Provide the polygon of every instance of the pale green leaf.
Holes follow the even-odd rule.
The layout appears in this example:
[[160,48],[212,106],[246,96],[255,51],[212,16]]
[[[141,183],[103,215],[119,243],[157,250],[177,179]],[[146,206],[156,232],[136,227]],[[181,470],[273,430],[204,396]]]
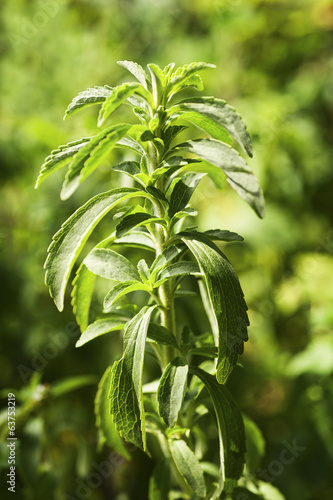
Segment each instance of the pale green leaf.
[[112,87],[106,86],[96,86],[93,88],[89,88],[86,90],[79,93],[72,101],[67,108],[65,114],[64,119],[66,119],[81,109],[95,104],[99,104],[104,102],[108,98],[112,91]]
[[139,84],[134,82],[128,82],[113,88],[111,93],[107,99],[103,103],[100,110],[98,120],[98,126],[101,126],[106,119],[111,114],[129,97],[137,91],[143,87]]
[[108,397],[110,388],[111,376],[111,365],[105,371],[100,381],[96,395],[94,404],[96,419],[96,425],[99,430],[100,436],[100,445],[106,444],[129,461],[131,457],[124,444],[112,420],[110,412],[110,402]]
[[137,269],[133,266],[129,260],[122,255],[110,249],[96,248],[87,255],[84,261],[84,263],[89,270],[95,274],[111,280],[122,281],[133,281],[140,282],[140,277]]
[[214,183],[217,189],[221,190],[225,189],[226,185],[226,179],[225,175],[222,170],[218,167],[207,162],[202,160],[203,161],[195,162],[191,161],[186,165],[180,168],[177,173],[177,176],[181,176],[188,172],[195,172],[207,174],[211,179]]
[[158,389],[157,394],[159,413],[168,427],[174,427],[183,401],[186,389],[188,370],[188,365],[185,361],[178,357],[170,362],[165,369],[162,375]]
[[52,151],[50,155],[46,158],[42,166],[38,177],[35,186],[36,190],[40,185],[48,176],[57,171],[64,166],[70,162],[73,156],[77,154],[86,144],[90,142],[91,138],[88,138],[83,138],[79,140],[71,142],[66,145],[61,146],[57,149]]
[[200,269],[198,265],[193,262],[182,261],[167,266],[161,271],[157,278],[156,282],[154,283],[154,287],[160,286],[161,284],[170,279],[175,277],[191,275],[197,275],[201,276],[202,274]]
[[119,320],[111,319],[100,319],[89,325],[87,329],[83,332],[76,344],[76,347],[80,347],[95,338],[113,331],[118,331],[124,329],[124,323]]
[[120,238],[116,238],[114,242],[115,244],[133,246],[131,247],[141,248],[155,252],[156,248],[154,243],[151,237],[147,232],[139,230],[133,230],[129,233],[128,233]]
[[170,465],[167,460],[160,460],[155,467],[152,474],[150,479],[149,484],[148,500],[169,500],[169,493],[171,486],[171,476]]
[[54,300],[59,310],[63,310],[64,293],[71,270],[79,254],[91,233],[101,219],[120,202],[136,196],[148,196],[146,192],[131,188],[119,188],[98,195],[89,200],[86,204],[81,207],[64,223],[59,231],[54,235],[53,240],[48,249],[48,256],[45,264],[46,274],[45,281],[50,290],[50,295]]
[[244,342],[248,339],[247,330],[247,326],[249,323],[247,313],[247,307],[242,290],[240,286],[238,278],[233,268],[227,258],[217,246],[201,233],[184,233],[179,235],[191,251],[196,259],[205,278],[208,292],[218,327],[219,351],[217,370],[217,380],[221,383],[225,383],[234,366],[237,364],[239,355],[243,353],[244,347]]
[[149,293],[151,291],[150,287],[142,283],[135,282],[131,281],[125,281],[118,284],[110,290],[104,299],[103,306],[105,310],[109,309],[113,303],[125,295],[131,292],[136,291],[145,291]]
[[214,407],[218,424],[220,445],[221,477],[217,490],[212,498],[216,499],[220,498],[222,490],[228,493],[232,493],[242,473],[245,461],[245,439],[244,426],[241,413],[238,406],[226,386],[218,384],[215,377],[204,371],[199,368],[191,368],[192,372],[199,377],[206,387],[208,391]]
[[[209,134],[213,138],[226,143],[232,146],[232,139],[230,135],[227,131],[214,121],[210,119],[205,116],[203,116],[198,113],[189,111],[188,112],[184,112],[180,113],[174,113],[170,116],[170,120],[173,121],[180,119],[185,120],[195,125],[205,132]],[[182,109],[179,105],[174,108],[177,110]],[[173,109],[171,107],[171,112]]]
[[137,266],[138,272],[139,270],[140,277],[143,283],[147,284],[149,283],[150,275],[150,271],[147,262],[146,263],[145,259],[142,259],[138,262]]
[[125,60],[123,61],[119,61],[116,63],[125,68],[129,71],[129,72],[133,74],[138,81],[142,84],[145,89],[147,89],[147,82],[149,82],[149,80],[148,76],[144,70],[141,65],[140,65],[135,62]]
[[187,64],[177,69],[171,76],[170,83],[168,87],[169,91],[168,95],[169,99],[175,94],[187,86],[193,84],[193,76],[199,72],[205,69],[213,69],[216,67],[215,65],[202,62],[195,62],[193,63]]
[[112,370],[110,393],[111,405],[111,413],[115,424],[119,433],[123,438],[146,451],[145,414],[143,404],[142,381],[142,377],[146,337],[151,315],[156,306],[151,307],[144,307],[127,325],[125,336],[125,350],[122,359],[114,363]]
[[[252,158],[252,150],[251,139],[245,125],[240,116],[233,107],[229,106],[226,101],[212,97],[199,97],[195,98],[190,98],[182,101],[174,107],[176,112],[179,110],[184,112],[183,118],[187,120],[188,119],[205,130],[204,125],[205,120],[203,120],[199,123],[200,118],[195,117],[195,115],[202,117],[210,122],[226,129],[236,140],[247,154]],[[214,138],[230,144],[229,140],[221,139],[212,135]],[[189,111],[190,116],[186,115]],[[206,130],[209,134],[209,130]]]
[[206,495],[206,487],[203,472],[196,456],[183,440],[175,440],[170,442],[170,448],[172,457],[179,472],[186,482],[191,488],[195,494],[202,498]]
[[66,199],[71,196],[81,183],[96,169],[112,150],[120,139],[130,130],[131,125],[125,124],[119,124],[106,129],[91,139],[75,156],[68,169],[61,191],[61,199]]
[[236,151],[224,143],[213,139],[197,139],[180,145],[176,148],[181,150],[196,154],[201,158],[222,169],[226,176],[228,182],[235,191],[252,207],[259,217],[264,217],[264,201],[262,193],[256,178],[253,173],[244,160]]

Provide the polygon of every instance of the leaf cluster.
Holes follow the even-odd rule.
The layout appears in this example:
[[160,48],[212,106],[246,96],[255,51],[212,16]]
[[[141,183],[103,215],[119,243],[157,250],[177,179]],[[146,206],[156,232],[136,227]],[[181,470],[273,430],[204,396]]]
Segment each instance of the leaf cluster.
[[[100,336],[115,331],[123,331],[124,347],[122,358],[108,367],[99,385],[95,406],[100,439],[128,458],[122,438],[149,453],[148,435],[155,436],[166,458],[159,461],[151,479],[150,499],[166,498],[175,484],[192,498],[219,498],[222,492],[232,493],[242,473],[245,461],[245,434],[241,413],[225,384],[244,349],[248,324],[247,307],[238,278],[231,264],[219,246],[219,242],[241,241],[242,237],[230,231],[217,229],[200,232],[188,226],[188,218],[197,214],[190,205],[191,197],[203,177],[208,174],[218,188],[223,187],[225,178],[232,188],[252,207],[259,217],[264,216],[264,201],[258,182],[242,156],[233,146],[238,144],[245,154],[252,156],[251,140],[240,115],[223,100],[211,97],[195,97],[176,101],[176,96],[188,86],[203,91],[201,72],[214,66],[203,62],[189,64],[177,69],[171,63],[163,69],[154,64],[148,64],[148,72],[135,62],[121,61],[137,80],[112,87],[107,86],[90,88],[76,96],[66,110],[65,119],[88,106],[99,105],[98,126],[102,129],[95,136],[81,139],[58,148],[46,159],[36,183],[36,188],[52,173],[67,165],[67,170],[60,197],[66,199],[107,159],[114,148],[129,150],[136,160],[127,160],[111,168],[132,178],[133,187],[112,189],[92,197],[67,220],[53,238],[45,265],[46,283],[59,310],[63,310],[65,291],[73,268],[90,235],[106,214],[114,209],[115,229],[91,250],[78,267],[73,283],[72,307],[82,333],[76,345],[81,346]],[[198,281],[202,301],[211,323],[211,336],[195,337],[186,324],[183,328],[178,325],[175,306],[178,297],[188,292],[182,284],[185,277]],[[202,432],[202,416],[212,407],[215,413],[220,443],[220,469],[217,476],[207,474],[194,450]],[[96,276],[109,280],[110,288],[104,299],[102,316],[89,325],[89,315]],[[144,360],[147,350],[155,357],[161,368],[161,379],[147,386],[143,384]],[[131,106],[138,123],[104,124],[122,103]],[[131,262],[122,254],[125,247],[141,248],[147,252],[147,259]],[[203,138],[183,142],[177,137],[192,125],[202,130]],[[145,292],[147,304],[140,309],[138,304],[128,302],[132,292]]]

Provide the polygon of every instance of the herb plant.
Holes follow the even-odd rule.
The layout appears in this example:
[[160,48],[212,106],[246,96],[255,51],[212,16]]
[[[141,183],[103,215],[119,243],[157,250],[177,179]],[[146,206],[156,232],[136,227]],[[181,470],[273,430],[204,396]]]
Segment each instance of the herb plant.
[[[97,225],[106,214],[114,210],[114,231],[89,252],[77,269],[72,291],[72,307],[82,333],[76,345],[81,346],[101,335],[120,330],[124,331],[124,348],[122,357],[107,368],[100,382],[95,402],[96,419],[101,443],[106,443],[128,459],[130,454],[122,439],[156,457],[156,465],[150,481],[149,496],[150,500],[173,498],[233,498],[245,464],[245,432],[240,409],[225,385],[244,348],[248,324],[247,307],[237,275],[218,242],[242,241],[242,237],[228,230],[216,229],[200,232],[188,222],[197,213],[190,205],[191,197],[200,181],[207,174],[219,189],[223,187],[225,178],[233,189],[252,207],[259,217],[263,216],[263,196],[254,174],[233,146],[237,143],[247,155],[252,156],[251,140],[240,115],[223,100],[211,97],[191,97],[177,101],[175,97],[190,86],[202,92],[203,84],[199,72],[215,66],[201,62],[189,64],[177,69],[171,63],[163,69],[154,64],[148,64],[149,74],[137,63],[123,61],[119,63],[133,74],[137,81],[122,84],[116,87],[100,86],[88,89],[75,97],[66,110],[65,119],[91,105],[99,104],[98,126],[102,129],[94,136],[81,139],[56,149],[46,158],[36,184],[36,188],[52,173],[68,165],[60,197],[65,200],[106,160],[115,147],[128,151],[128,159],[111,168],[130,177],[133,187],[119,187],[94,196],[67,220],[53,238],[45,265],[47,285],[58,309],[63,310],[65,289],[78,256]],[[211,332],[194,335],[188,324],[181,324],[177,302],[192,294],[200,296],[210,324]],[[105,296],[99,319],[88,324],[96,275],[110,280],[110,290]],[[208,454],[204,429],[212,421],[217,425],[219,438],[219,467],[202,459]],[[110,116],[123,103],[129,104],[139,122],[105,125]],[[147,351],[160,366],[160,379],[143,384],[143,368]],[[183,142],[177,137],[189,128],[184,124],[198,126],[204,137]],[[148,260],[130,261],[122,253],[128,247],[145,250]],[[184,282],[197,287],[197,293],[185,288]]]

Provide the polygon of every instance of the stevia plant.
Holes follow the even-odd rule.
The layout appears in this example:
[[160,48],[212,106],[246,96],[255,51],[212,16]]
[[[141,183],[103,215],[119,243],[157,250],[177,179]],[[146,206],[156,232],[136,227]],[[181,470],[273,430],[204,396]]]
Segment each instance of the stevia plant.
[[[37,181],[37,188],[49,175],[68,165],[60,196],[65,200],[107,159],[114,148],[120,148],[128,152],[128,159],[113,167],[111,171],[124,173],[131,178],[133,187],[119,187],[94,196],[70,217],[52,239],[45,265],[47,285],[58,309],[63,310],[65,290],[77,258],[98,223],[111,211],[115,213],[112,233],[92,249],[77,268],[72,291],[73,311],[82,333],[76,345],[81,346],[102,335],[123,330],[124,348],[122,357],[107,368],[100,382],[95,402],[96,420],[101,443],[106,443],[127,458],[131,458],[123,439],[155,457],[156,465],[150,481],[149,496],[151,500],[173,498],[234,498],[235,492],[244,490],[239,483],[245,465],[245,431],[240,409],[225,385],[244,348],[248,324],[247,307],[237,275],[218,242],[242,241],[242,236],[228,230],[216,229],[200,232],[188,221],[197,214],[190,204],[191,197],[202,178],[208,175],[219,189],[226,181],[262,218],[264,211],[263,196],[254,174],[234,147],[237,143],[246,155],[252,156],[251,140],[240,115],[223,100],[212,97],[192,97],[176,101],[179,93],[190,86],[202,92],[203,84],[199,72],[215,66],[201,62],[189,64],[177,69],[171,63],[163,69],[148,63],[148,73],[135,62],[121,61],[120,65],[130,71],[137,81],[110,87],[106,85],[87,89],[74,98],[66,110],[65,119],[90,105],[99,105],[98,126],[101,130],[96,134],[59,147],[46,158]],[[200,296],[212,330],[195,336],[187,324],[180,324],[177,303],[180,297],[192,294]],[[89,325],[89,315],[96,275],[108,279],[111,287],[105,297],[99,318]],[[219,438],[219,469],[205,458],[208,454],[205,429],[210,419],[217,425]],[[130,105],[139,123],[105,124],[112,114],[123,102]],[[160,368],[160,378],[143,385],[143,371],[146,351],[154,356]],[[177,137],[187,129],[192,124],[203,132],[203,137],[183,142]],[[130,261],[122,253],[127,247],[144,250],[148,259]],[[197,287],[197,293],[184,287],[184,282]]]

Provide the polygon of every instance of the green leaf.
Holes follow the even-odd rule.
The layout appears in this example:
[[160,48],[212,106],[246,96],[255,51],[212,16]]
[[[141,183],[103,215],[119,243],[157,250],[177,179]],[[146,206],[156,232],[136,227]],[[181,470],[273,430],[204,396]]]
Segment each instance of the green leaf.
[[117,226],[116,229],[116,233],[117,237],[121,237],[133,228],[138,226],[151,224],[152,223],[158,223],[165,224],[164,219],[159,218],[148,213],[142,212],[138,212],[125,216]]
[[202,173],[187,173],[179,180],[175,184],[171,193],[170,198],[169,208],[168,215],[171,218],[176,213],[180,211],[185,208],[189,201],[194,191],[202,177],[206,174]]
[[111,365],[105,371],[100,381],[94,403],[96,419],[96,425],[99,430],[100,436],[100,445],[106,444],[119,454],[129,461],[131,457],[117,431],[112,419],[110,412],[110,404],[108,396],[110,388],[111,378]]
[[72,283],[73,287],[71,295],[72,299],[71,303],[77,324],[79,325],[81,332],[83,332],[87,329],[89,321],[89,314],[95,280],[95,276],[82,262],[76,273],[76,275]]
[[286,500],[284,496],[276,487],[269,483],[261,481],[257,482],[258,491],[264,500]]
[[151,76],[153,95],[154,101],[156,107],[159,104],[164,91],[166,81],[165,78],[164,72],[155,64],[148,64],[147,66],[150,72]]
[[57,171],[71,161],[71,158],[79,152],[86,144],[90,142],[91,138],[83,138],[77,141],[70,142],[66,145],[61,146],[57,149],[52,151],[50,155],[46,159],[42,166],[38,177],[35,186],[36,190],[40,185],[48,176]]
[[[208,120],[207,124],[215,123],[220,127],[225,128],[236,140],[247,154],[252,158],[252,150],[251,139],[245,125],[240,116],[233,107],[229,106],[226,101],[212,97],[198,97],[194,99],[190,98],[182,101],[175,106],[177,112],[178,110],[186,112],[182,117],[187,120],[188,119],[205,130],[203,124]],[[201,125],[196,121],[197,119],[192,115],[195,115],[203,117]],[[221,139],[211,134],[214,138],[230,144],[229,140]],[[186,115],[188,111],[191,116]],[[209,134],[209,130],[206,130]]]
[[200,71],[207,69],[213,69],[216,67],[215,65],[202,62],[195,62],[183,66],[179,68],[173,73],[168,87],[169,91],[168,95],[169,99],[175,94],[187,86],[192,85],[194,80],[193,81],[193,76]]
[[72,101],[67,108],[65,113],[64,120],[71,116],[78,111],[86,107],[90,106],[94,104],[99,104],[104,102],[110,95],[112,91],[112,87],[107,86],[96,86],[93,88],[89,88],[86,90],[79,93]]
[[204,497],[206,494],[206,487],[203,472],[195,455],[183,440],[175,440],[170,442],[170,448],[172,457],[179,472],[184,479],[186,483],[190,486],[194,493],[200,497]]
[[141,248],[155,252],[156,249],[151,237],[148,233],[140,230],[133,230],[129,233],[128,233],[120,238],[116,238],[114,242],[115,244],[132,246],[133,247]]
[[125,83],[114,88],[109,96],[103,103],[99,113],[98,122],[98,126],[101,126],[106,119],[111,114],[129,97],[137,91],[143,87],[139,84],[134,82],[128,82],[130,83]]
[[195,172],[207,174],[211,179],[214,183],[217,189],[221,190],[225,189],[226,185],[226,179],[225,175],[222,170],[218,167],[211,164],[205,161],[197,161],[195,162],[191,161],[186,165],[182,167],[178,170],[177,176],[181,177],[184,173],[189,172]]
[[162,138],[166,148],[169,148],[172,142],[175,138],[177,136],[183,131],[187,129],[188,127],[181,125],[176,125],[172,126],[168,126],[163,132],[162,130]]
[[150,479],[149,484],[148,500],[169,500],[169,493],[171,486],[171,475],[170,466],[167,460],[160,460],[155,467],[152,475]]
[[66,199],[71,196],[80,184],[96,169],[115,146],[118,141],[128,132],[132,125],[124,124],[120,124],[109,127],[91,139],[75,156],[68,169],[61,191],[61,199]]
[[125,68],[129,71],[129,72],[133,74],[138,81],[142,84],[145,89],[148,89],[147,83],[151,82],[150,81],[148,76],[144,70],[141,65],[140,65],[135,62],[125,60],[123,61],[119,61],[116,63]]
[[218,424],[220,445],[221,476],[221,480],[215,494],[212,498],[216,499],[220,498],[222,490],[228,493],[232,493],[242,473],[245,461],[245,439],[244,426],[241,413],[238,406],[226,386],[218,384],[214,376],[198,368],[191,368],[191,370],[204,384],[208,391],[214,407]]
[[54,235],[53,240],[48,249],[48,256],[44,266],[46,270],[45,281],[50,290],[50,294],[60,311],[63,309],[65,288],[70,275],[71,270],[79,254],[91,233],[101,219],[113,208],[122,201],[137,196],[143,196],[147,198],[148,194],[141,190],[130,188],[119,188],[98,195],[89,200],[86,204],[81,207],[64,223],[59,231]]
[[197,155],[212,164],[222,169],[226,176],[228,182],[235,191],[252,207],[259,217],[264,217],[264,201],[262,193],[255,176],[242,157],[236,151],[225,144],[214,139],[198,139],[196,140],[187,142],[178,146],[177,149],[183,150]]
[[143,283],[147,284],[149,283],[150,275],[150,271],[147,262],[146,263],[145,259],[142,259],[138,262],[137,266],[138,272],[139,270],[140,277]]
[[103,305],[104,309],[109,309],[114,302],[123,296],[131,292],[136,291],[145,291],[149,293],[151,290],[149,286],[145,284],[140,283],[131,281],[125,281],[118,284],[110,290],[104,299]]
[[109,249],[96,248],[89,253],[83,262],[91,272],[107,279],[119,281],[133,281],[140,282],[140,277],[137,269],[133,266],[129,260],[117,252]]
[[225,241],[227,242],[232,241],[243,241],[244,239],[243,237],[238,234],[234,232],[231,232],[227,230],[222,230],[217,229],[213,230],[208,230],[203,233],[204,235],[208,236],[208,238],[212,240]]
[[181,358],[177,357],[169,363],[165,369],[161,378],[157,393],[157,396],[159,408],[159,413],[168,427],[174,427],[185,395],[188,371],[188,364]]
[[115,424],[120,435],[127,440],[146,451],[145,413],[143,405],[142,378],[144,355],[147,332],[151,315],[156,306],[144,307],[127,325],[125,336],[125,349],[123,357],[113,364],[110,390],[111,406],[111,413]]
[[[229,133],[223,128],[212,120],[206,117],[194,112],[188,111],[189,112],[175,113],[170,116],[170,120],[174,121],[178,119],[185,120],[195,125],[205,132],[209,134],[213,138],[226,143],[232,146],[232,139]],[[174,108],[178,110],[178,106]],[[172,107],[170,111],[172,111]]]
[[263,436],[261,431],[254,421],[243,415],[243,419],[245,428],[246,442],[246,461],[247,469],[250,474],[255,474],[260,467],[261,461],[265,454],[265,440]]
[[203,356],[211,358],[216,358],[218,355],[218,349],[217,347],[209,346],[203,346],[201,347],[197,347],[192,349],[187,353],[190,355],[196,355]]
[[234,366],[237,364],[239,355],[243,353],[244,347],[244,342],[248,339],[247,332],[247,326],[249,323],[247,313],[247,307],[242,290],[240,286],[238,278],[233,268],[227,258],[217,246],[202,234],[194,232],[190,233],[179,233],[179,235],[191,251],[196,259],[205,278],[208,292],[218,326],[219,352],[217,368],[217,380],[221,383],[225,383]]
[[153,262],[150,269],[151,280],[153,283],[155,279],[158,272],[183,251],[184,247],[181,245],[172,245],[163,250],[162,254],[159,254]]
[[178,349],[177,341],[171,331],[164,327],[158,324],[151,322],[148,329],[148,335],[147,333],[148,338],[158,343],[159,344],[167,345],[175,348]]
[[111,319],[100,319],[89,325],[87,329],[83,332],[76,344],[76,347],[80,347],[95,338],[113,331],[118,331],[124,329],[124,323],[119,320]]
[[54,397],[58,397],[85,386],[89,385],[96,384],[96,377],[89,375],[84,375],[82,376],[75,376],[59,380],[51,385],[49,392],[50,395]]
[[201,276],[202,275],[201,271],[199,267],[196,263],[192,262],[185,261],[181,261],[170,265],[165,267],[160,273],[157,278],[156,282],[154,283],[154,287],[160,286],[164,282],[174,277],[192,275],[197,275]]

